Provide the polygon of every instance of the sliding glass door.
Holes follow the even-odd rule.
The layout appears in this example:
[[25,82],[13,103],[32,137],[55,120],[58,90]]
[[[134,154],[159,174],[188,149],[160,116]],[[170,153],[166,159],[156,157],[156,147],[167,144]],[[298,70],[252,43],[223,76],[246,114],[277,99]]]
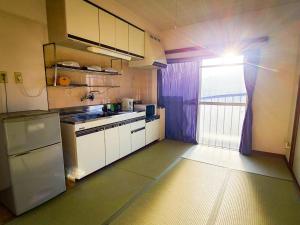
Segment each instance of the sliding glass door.
[[244,60],[243,56],[229,56],[231,57],[215,58],[202,60],[201,73],[201,84],[198,126],[198,140],[200,144],[216,147],[238,150],[241,136],[242,125],[244,119],[247,101],[246,91],[244,81]]

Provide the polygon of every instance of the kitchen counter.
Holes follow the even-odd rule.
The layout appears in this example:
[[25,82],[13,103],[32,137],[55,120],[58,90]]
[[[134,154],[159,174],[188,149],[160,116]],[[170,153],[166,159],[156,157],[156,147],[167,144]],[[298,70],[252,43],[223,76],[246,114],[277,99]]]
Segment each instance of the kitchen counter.
[[78,113],[76,114],[62,115],[61,120],[61,130],[63,145],[65,163],[68,179],[80,179],[101,168],[112,163],[117,160],[145,146],[146,138],[146,133],[145,129],[146,125],[145,119],[146,115],[145,111],[139,112],[100,113],[102,111],[95,112]]
[[145,116],[145,111],[140,111],[130,112],[126,111],[114,112],[103,112],[103,105],[93,105],[95,106],[73,107],[74,108],[59,109],[55,110],[60,113],[61,122],[64,123],[77,125],[81,124],[90,123],[96,122],[96,124],[99,123],[104,126],[103,121],[111,123],[118,122],[118,120],[123,120],[132,119],[138,117]]
[[73,125],[75,127],[75,131],[83,130],[96,127],[117,123],[124,121],[134,120],[139,119],[145,119],[145,111],[141,111],[137,112],[122,112],[106,115],[103,114],[98,112],[99,113],[83,113],[61,116],[61,123]]
[[66,115],[62,115],[61,118],[61,122],[73,124],[84,123],[93,121],[98,120],[110,118],[116,116],[118,116],[123,115],[129,113],[133,113],[131,112],[105,112],[107,113],[101,112],[84,112],[80,113]]

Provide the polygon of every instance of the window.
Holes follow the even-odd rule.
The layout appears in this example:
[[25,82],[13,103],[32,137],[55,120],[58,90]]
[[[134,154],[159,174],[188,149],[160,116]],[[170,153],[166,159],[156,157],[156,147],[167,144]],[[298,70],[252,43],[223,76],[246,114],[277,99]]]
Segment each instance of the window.
[[232,149],[238,149],[240,140],[241,131],[245,113],[246,101],[246,91],[244,83],[244,56],[231,56],[229,57],[206,59],[202,61],[201,74],[200,118],[199,131],[199,142],[206,145]]

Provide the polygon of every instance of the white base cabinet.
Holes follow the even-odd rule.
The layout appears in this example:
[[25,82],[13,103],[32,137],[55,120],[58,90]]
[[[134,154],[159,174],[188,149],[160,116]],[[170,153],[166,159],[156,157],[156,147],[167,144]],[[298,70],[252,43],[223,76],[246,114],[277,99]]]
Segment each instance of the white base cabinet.
[[160,137],[160,119],[157,119],[150,121],[146,123],[146,145],[147,145],[159,139]]
[[120,152],[120,158],[121,158],[131,153],[131,127],[130,123],[121,123],[119,127],[119,134]]
[[120,158],[120,154],[119,135],[119,129],[118,125],[110,125],[105,128],[105,139],[106,157],[106,165],[110,164]]
[[145,146],[145,128],[140,128],[140,130],[136,131],[132,131],[131,137],[132,147],[132,152],[133,152]]
[[77,163],[77,167],[76,174],[74,174],[76,179],[80,179],[85,176],[105,166],[105,150],[104,133],[104,129],[102,130],[96,131],[92,133],[87,133],[76,137],[76,147]]
[[80,179],[120,159],[140,149],[154,141],[159,139],[160,122],[159,118],[146,123],[145,118],[145,112],[140,112],[133,118],[123,118],[122,120],[118,120],[112,117],[106,120],[99,120],[98,126],[95,126],[95,120],[93,123],[87,123],[76,125],[68,123],[61,123],[61,132],[62,136],[65,168],[69,179]]
[[143,119],[144,120],[139,120],[132,123],[131,124],[131,138],[132,152],[133,152],[145,146],[145,120]]

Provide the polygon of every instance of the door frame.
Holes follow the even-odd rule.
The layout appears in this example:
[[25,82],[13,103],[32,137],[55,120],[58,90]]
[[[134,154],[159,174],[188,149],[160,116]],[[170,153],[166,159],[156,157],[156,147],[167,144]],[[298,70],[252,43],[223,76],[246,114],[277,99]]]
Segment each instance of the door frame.
[[297,96],[295,112],[294,116],[293,131],[292,135],[291,148],[290,152],[289,161],[288,163],[291,170],[292,170],[293,166],[294,159],[295,153],[296,144],[297,140],[298,128],[300,116],[300,78],[298,81],[298,85]]

